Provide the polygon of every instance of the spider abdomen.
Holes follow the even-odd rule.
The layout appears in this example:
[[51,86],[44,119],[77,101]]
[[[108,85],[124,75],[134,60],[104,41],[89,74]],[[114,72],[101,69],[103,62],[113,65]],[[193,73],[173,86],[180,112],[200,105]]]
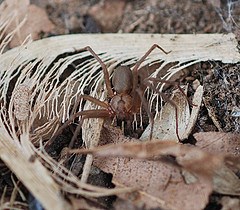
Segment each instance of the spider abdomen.
[[115,90],[117,94],[123,93],[127,93],[126,94],[131,92],[133,83],[133,77],[132,72],[130,68],[131,67],[125,66],[118,66],[114,71],[113,75],[112,82],[114,89]]

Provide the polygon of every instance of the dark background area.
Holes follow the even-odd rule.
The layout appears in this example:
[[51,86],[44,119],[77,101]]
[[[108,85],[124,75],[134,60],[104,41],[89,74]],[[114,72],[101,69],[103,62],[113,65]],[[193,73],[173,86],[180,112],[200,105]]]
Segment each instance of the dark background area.
[[76,0],[51,0],[32,0],[31,3],[45,9],[51,21],[55,24],[56,28],[52,33],[55,34],[82,33],[110,32],[112,33],[121,32],[125,33],[129,32],[140,33],[217,33],[236,32],[238,29],[240,10],[240,1],[214,0],[167,0],[163,1],[155,0],[93,0],[89,1],[85,0],[80,1]]

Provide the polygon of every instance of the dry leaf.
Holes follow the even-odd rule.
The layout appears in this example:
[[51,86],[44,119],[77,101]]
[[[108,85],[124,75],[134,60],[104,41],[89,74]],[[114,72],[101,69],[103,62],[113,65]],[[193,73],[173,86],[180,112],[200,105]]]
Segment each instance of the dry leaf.
[[215,171],[213,178],[213,185],[214,191],[222,194],[229,195],[240,195],[240,180],[238,176],[231,170],[227,167],[223,165],[219,169]]
[[[113,182],[118,186],[130,186],[139,189],[138,195],[131,200],[136,206],[143,204],[148,208],[156,208],[158,207],[174,209],[183,209],[187,210],[200,209],[204,208],[208,201],[209,194],[212,192],[212,188],[211,181],[206,179],[198,179],[194,184],[186,184],[181,174],[181,171],[165,163],[156,161],[140,160],[124,158],[100,158],[98,157],[94,163],[96,165],[106,172],[113,174]],[[127,197],[131,197],[128,193]]]
[[[143,143],[135,142],[130,142],[123,144],[101,146],[103,147],[91,150],[96,156],[93,163],[106,172],[113,174],[113,182],[118,186],[130,186],[139,189],[138,193],[135,192],[133,195],[126,195],[127,197],[120,196],[125,199],[128,197],[134,204],[139,207],[143,204],[148,208],[154,208],[158,207],[170,209],[203,209],[208,202],[208,198],[212,190],[212,182],[211,180],[213,172],[220,166],[223,160],[220,156],[209,154],[191,146],[187,146],[171,142],[156,141]],[[193,173],[197,177],[195,182],[191,184],[186,184],[184,179],[181,174],[181,170],[166,163],[154,160],[147,160],[145,159],[155,157],[158,155],[172,155],[176,157],[177,163]],[[104,139],[110,139],[120,141],[128,141],[121,135],[121,131],[113,130],[108,130],[108,134]],[[144,158],[145,160],[133,159],[133,157]],[[119,158],[109,157],[111,156],[116,156]],[[108,136],[110,132],[112,136]],[[105,124],[105,129],[107,129]]]
[[[202,100],[203,91],[203,87],[199,86],[196,91],[193,98],[193,103],[194,105],[190,116],[190,108],[185,96],[178,90],[176,91],[171,99],[177,106],[177,112],[178,118],[176,119],[176,111],[175,107],[170,104],[171,103],[166,103],[163,107],[161,111],[161,116],[157,118],[154,122],[153,134],[153,138],[161,140],[169,140],[173,141],[178,142],[179,140],[177,136],[177,131],[180,139],[187,139],[195,125],[200,108]],[[150,126],[148,126],[142,135],[140,139],[147,139],[150,134]],[[177,119],[178,123],[178,128],[176,131],[176,121]]]
[[[209,151],[221,154],[231,155],[236,157],[240,157],[240,151],[239,153],[240,143],[240,135],[238,134],[229,133],[215,132],[208,132],[204,133],[200,133],[194,134],[194,138],[195,137],[197,141],[196,146],[197,146],[205,150],[205,151]],[[236,174],[229,168],[225,166],[223,166],[216,171],[215,170],[215,174],[213,178],[214,188],[215,191],[219,193],[233,195],[240,195],[240,180]],[[230,164],[230,167],[234,170],[235,168],[235,163],[234,166]]]
[[137,206],[135,205],[130,201],[129,200],[117,197],[116,201],[113,204],[113,206],[114,210],[121,210],[125,209],[130,210],[140,210],[144,209],[144,204],[140,205],[142,206]]
[[116,30],[118,26],[121,22],[121,19],[124,11],[123,10],[125,6],[125,1],[103,1],[105,2],[100,2],[97,4],[91,7],[89,11],[89,14],[93,16],[98,23],[102,26],[103,30],[103,32],[111,32],[116,31]]
[[70,201],[72,205],[72,210],[88,209],[95,210],[104,210],[106,209],[102,207],[98,205],[98,204],[88,200],[84,198],[77,198],[74,196],[68,196],[68,198]]
[[48,33],[52,31],[54,29],[54,25],[53,24],[49,19],[47,15],[45,10],[35,5],[29,5],[27,12],[27,21],[25,25],[20,32],[20,33],[24,34],[22,36],[30,34],[32,35],[33,40],[39,39],[40,38],[39,35],[40,32]]
[[16,15],[16,19],[13,23],[12,21],[12,26],[7,29],[6,34],[10,33],[13,29],[13,28],[17,28],[17,25],[25,18],[27,18],[27,20],[23,26],[19,30],[17,34],[12,40],[10,44],[11,49],[12,48],[21,44],[22,44],[26,37],[30,34],[31,34],[33,40],[39,39],[39,33],[43,32],[47,33],[53,31],[54,27],[53,23],[49,20],[45,10],[38,7],[34,5],[31,5],[29,0],[20,1],[16,0],[11,0],[3,2],[1,6],[4,7],[3,14],[1,15],[6,16],[8,15],[6,14],[10,14],[14,11]]
[[[216,154],[212,154],[201,150],[193,146],[188,146],[170,142],[166,141],[159,142],[157,141],[153,141],[144,143],[134,142],[128,142],[124,144],[111,144],[92,149],[86,150],[71,150],[71,153],[91,153],[97,156],[102,157],[112,157],[110,156],[118,157],[122,157],[147,159],[152,158],[155,156],[166,155],[170,155],[175,156],[178,164],[184,168],[192,172],[203,176],[212,174],[217,168],[223,164],[224,156]],[[204,162],[204,164],[200,163]]]
[[[230,169],[225,166],[224,159],[224,153],[218,154],[218,150],[210,150],[204,151],[193,146],[182,145],[177,143],[165,141],[153,141],[144,143],[134,142],[128,142],[124,144],[112,144],[86,151],[92,153],[96,156],[94,163],[103,170],[113,174],[113,182],[118,186],[129,186],[140,189],[137,194],[136,192],[132,195],[120,195],[121,198],[129,200],[136,206],[140,208],[143,204],[150,208],[154,208],[159,207],[173,209],[200,209],[204,208],[208,201],[209,196],[213,190],[219,193],[234,195],[239,195],[240,184],[239,179]],[[105,125],[105,130],[110,129],[104,139],[112,139],[112,143],[116,138],[118,142],[124,142],[129,141],[121,135],[121,132]],[[156,161],[159,155],[173,155],[178,165],[184,168],[184,171],[163,162]],[[227,155],[233,155],[233,153],[227,153]],[[186,170],[192,174],[187,173],[186,177]],[[187,196],[188,198],[187,203],[185,203]],[[144,160],[133,158],[143,158]],[[195,192],[190,195],[189,192]],[[184,179],[182,175],[184,172]]]
[[222,153],[239,157],[240,155],[240,134],[227,133],[219,132],[201,132],[203,133],[198,133],[194,134],[194,138],[197,140],[196,145],[197,146],[200,148],[202,148],[207,151],[211,151],[222,154]]

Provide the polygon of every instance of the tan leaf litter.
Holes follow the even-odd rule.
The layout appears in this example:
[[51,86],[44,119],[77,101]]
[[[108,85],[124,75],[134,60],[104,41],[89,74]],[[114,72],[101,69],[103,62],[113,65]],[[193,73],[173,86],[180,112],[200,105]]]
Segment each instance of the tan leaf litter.
[[[205,151],[209,151],[221,154],[232,155],[238,157],[240,157],[240,151],[239,153],[240,145],[240,135],[238,134],[229,133],[215,132],[208,132],[204,133],[198,133],[194,134],[194,138],[195,137],[197,141],[196,146],[197,146],[205,150]],[[235,175],[234,170],[236,173],[238,169],[231,165],[229,166],[222,166],[219,170],[215,171],[215,174],[213,178],[214,188],[215,191],[219,193],[231,195],[240,195],[240,180],[236,174]]]
[[[94,165],[96,165],[103,170],[113,174],[113,182],[118,186],[129,186],[138,189],[138,191],[130,195],[126,195],[125,199],[129,198],[137,206],[145,205],[148,208],[160,207],[168,209],[203,209],[208,202],[209,195],[211,194],[212,190],[211,174],[222,164],[223,158],[220,156],[204,152],[194,147],[186,146],[173,142],[152,141],[154,142],[139,143],[137,142],[128,142],[127,144],[107,145],[102,148],[92,150],[95,154]],[[156,161],[156,156],[160,155],[174,155],[179,165],[192,172],[196,175],[197,178],[195,182],[187,185],[181,173],[181,169],[160,161]],[[128,141],[125,137],[121,135],[121,131],[113,130],[109,130],[105,124],[103,133],[107,133],[105,129],[108,129],[108,134],[104,139],[116,140],[122,142]],[[108,156],[118,156],[116,158]],[[151,158],[153,160],[147,160],[147,158]],[[137,158],[145,158],[143,159],[134,159]],[[111,138],[109,135],[111,133]]]
[[[125,142],[125,144],[113,144],[107,145],[87,151],[92,152],[95,156],[94,164],[106,172],[113,174],[113,182],[118,186],[130,186],[139,190],[134,193],[125,195],[120,195],[121,198],[131,202],[134,206],[143,207],[144,205],[148,208],[161,207],[165,209],[203,209],[208,202],[208,199],[213,190],[222,194],[239,195],[240,184],[239,179],[231,169],[227,167],[224,161],[226,155],[238,157],[234,151],[238,144],[239,135],[217,133],[195,134],[195,137],[202,140],[196,143],[198,147],[184,145],[170,141],[155,141],[142,143],[129,141],[115,128],[105,125],[102,134],[102,144],[105,144],[106,138],[112,142]],[[177,163],[180,168],[170,165],[168,157],[164,162],[158,160],[159,155],[169,157],[168,155],[174,156]],[[225,147],[219,140],[228,146]],[[206,140],[211,139],[209,144]],[[225,149],[229,152],[224,153]],[[234,160],[239,162],[239,159]],[[206,141],[204,143],[204,136]]]
[[[179,140],[177,136],[177,131],[180,138],[181,139],[189,138],[188,137],[191,133],[191,132],[195,125],[200,108],[202,100],[203,92],[203,87],[199,86],[196,91],[193,98],[192,102],[193,106],[191,114],[190,115],[190,110],[188,102],[183,94],[179,90],[175,92],[171,100],[176,104],[177,108],[177,117],[176,114],[176,109],[170,103],[166,103],[163,107],[161,111],[161,116],[157,118],[154,122],[153,134],[153,138],[161,140],[169,140],[173,141],[178,142]],[[147,139],[150,135],[150,126],[148,126],[145,131],[142,135],[140,139]],[[178,128],[176,131],[176,119],[178,122]],[[178,117],[178,119],[175,118]]]
[[11,48],[19,45],[22,44],[26,37],[27,37],[30,33],[33,40],[40,39],[39,34],[40,32],[44,32],[46,33],[51,32],[54,28],[54,24],[49,20],[45,10],[32,4],[31,5],[29,0],[20,0],[22,1],[14,0],[10,0],[2,3],[0,7],[4,7],[3,14],[1,14],[7,16],[7,14],[11,14],[13,11],[16,16],[16,20],[12,22],[12,26],[7,29],[6,34],[10,33],[10,31],[14,28],[16,28],[19,23],[25,18],[27,19],[27,20],[23,26],[19,30],[17,34],[12,40],[10,44]]
[[211,151],[215,152],[228,154],[231,155],[240,156],[240,135],[238,134],[229,133],[217,132],[203,132],[199,133],[195,133],[194,136],[197,141],[196,146],[202,148],[207,151]]

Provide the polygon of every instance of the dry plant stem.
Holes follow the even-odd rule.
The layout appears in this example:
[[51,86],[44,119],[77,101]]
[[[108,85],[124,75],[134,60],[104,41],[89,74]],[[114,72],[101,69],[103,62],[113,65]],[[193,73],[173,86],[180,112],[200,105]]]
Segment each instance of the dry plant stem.
[[86,183],[90,172],[93,161],[93,155],[89,154],[87,154],[85,162],[83,169],[83,174],[82,172],[81,181],[82,183]]
[[143,91],[139,88],[137,88],[136,91],[141,99],[144,107],[145,107],[145,109],[147,112],[149,118],[149,122],[151,127],[150,129],[150,133],[149,140],[152,140],[153,129],[154,125],[154,119],[150,109],[150,107],[145,97],[144,98],[144,94]]
[[0,157],[5,163],[18,177],[21,181],[34,195],[42,204],[45,208],[50,210],[54,206],[55,209],[63,210],[64,209],[71,209],[70,206],[64,199],[61,195],[59,186],[55,182],[47,171],[43,166],[37,159],[32,163],[27,156],[19,146],[15,144],[15,143],[2,127],[0,130]]
[[35,150],[35,151],[39,156],[46,164],[45,166],[48,170],[52,171],[56,170],[54,175],[54,179],[58,182],[57,183],[61,185],[64,192],[68,192],[72,194],[75,193],[79,195],[93,197],[99,197],[111,195],[115,195],[119,193],[125,193],[130,192],[134,190],[133,188],[118,188],[110,189],[96,186],[80,182],[78,178],[72,174],[73,173],[52,159],[47,155],[45,155],[41,152],[39,150]]

